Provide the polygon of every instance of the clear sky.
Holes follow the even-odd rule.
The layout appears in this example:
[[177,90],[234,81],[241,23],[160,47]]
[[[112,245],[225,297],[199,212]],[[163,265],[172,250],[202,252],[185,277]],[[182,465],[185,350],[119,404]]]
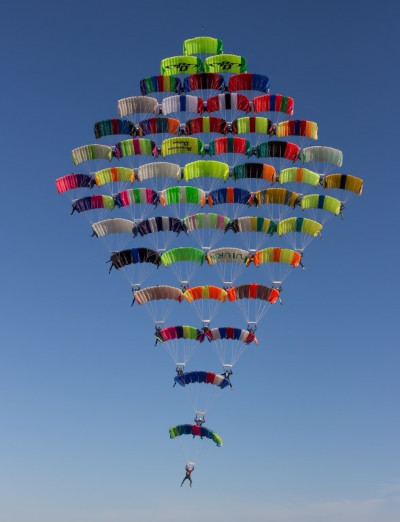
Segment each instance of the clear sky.
[[[396,522],[400,519],[399,424],[398,196],[400,189],[397,167],[399,9],[397,1],[275,2],[268,1],[134,2],[74,1],[62,2],[16,0],[3,6],[0,24],[2,150],[3,166],[0,345],[0,522],[128,522],[171,521],[183,516],[193,521],[316,522]],[[183,40],[203,33],[223,40],[226,51],[246,57],[250,71],[270,76],[271,90],[292,96],[296,105],[295,116],[319,122],[319,143],[343,150],[343,171],[364,178],[364,194],[350,201],[344,218],[329,221],[322,241],[316,239],[306,252],[306,270],[291,275],[284,290],[284,304],[269,311],[258,329],[259,346],[249,348],[235,368],[234,391],[224,390],[209,412],[206,423],[225,439],[222,449],[207,443],[193,475],[193,488],[179,488],[185,462],[178,441],[168,439],[170,425],[191,422],[193,413],[180,389],[171,389],[174,366],[160,347],[154,348],[152,323],[142,310],[132,307],[128,282],[116,272],[108,275],[107,252],[91,235],[85,216],[70,216],[69,202],[55,191],[55,179],[77,169],[71,163],[72,148],[93,142],[93,122],[116,116],[117,99],[139,94],[139,79],[158,73],[161,58],[180,54]],[[221,309],[218,325],[228,325],[231,317]],[[174,311],[170,322],[181,324],[180,311]]]

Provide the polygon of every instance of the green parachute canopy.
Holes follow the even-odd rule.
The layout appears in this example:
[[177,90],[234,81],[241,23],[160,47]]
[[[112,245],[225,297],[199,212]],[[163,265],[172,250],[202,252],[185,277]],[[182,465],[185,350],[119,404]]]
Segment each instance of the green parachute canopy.
[[184,40],[183,45],[183,54],[186,56],[198,54],[211,54],[215,55],[223,53],[223,42],[220,40],[212,37],[204,36]]

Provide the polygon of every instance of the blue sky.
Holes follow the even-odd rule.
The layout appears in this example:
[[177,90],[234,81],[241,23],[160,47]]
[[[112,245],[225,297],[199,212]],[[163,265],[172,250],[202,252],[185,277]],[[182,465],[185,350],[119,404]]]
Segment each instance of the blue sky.
[[[241,3],[156,1],[146,5],[123,1],[116,5],[101,1],[57,3],[42,0],[39,6],[25,1],[7,2],[0,24],[2,85],[3,172],[0,345],[0,461],[0,518],[6,522],[78,522],[174,520],[181,512],[194,520],[297,522],[395,522],[400,516],[399,436],[398,265],[399,249],[397,239],[399,179],[396,172],[397,86],[400,80],[397,64],[399,6],[394,2],[338,2],[288,1],[281,5],[267,1]],[[192,412],[180,390],[170,388],[175,369],[164,352],[154,347],[151,320],[131,305],[128,283],[116,273],[108,274],[106,250],[90,237],[90,227],[83,216],[71,216],[68,201],[55,192],[55,179],[74,170],[70,153],[73,148],[91,142],[93,122],[116,115],[116,100],[139,93],[139,79],[156,73],[163,57],[179,54],[184,39],[200,35],[204,24],[204,33],[222,39],[227,51],[247,57],[249,70],[270,76],[272,92],[286,93],[295,99],[295,116],[319,123],[319,142],[344,151],[343,171],[365,179],[363,197],[350,200],[344,221],[330,220],[322,241],[315,240],[306,252],[307,270],[290,276],[284,291],[284,305],[272,309],[258,328],[259,346],[246,352],[235,369],[235,388],[216,401],[206,422],[225,439],[223,448],[206,447],[193,476],[194,488],[178,488],[185,467],[179,443],[168,438],[168,426],[191,421]],[[230,318],[221,311],[217,321],[227,324]]]

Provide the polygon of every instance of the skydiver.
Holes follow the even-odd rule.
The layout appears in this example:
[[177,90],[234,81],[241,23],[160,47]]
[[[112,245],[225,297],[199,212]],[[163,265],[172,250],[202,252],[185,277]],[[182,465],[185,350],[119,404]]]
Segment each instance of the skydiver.
[[191,474],[193,471],[195,467],[194,463],[191,468],[188,464],[186,464],[185,469],[185,476],[180,486],[182,487],[183,483],[186,481],[184,480],[189,480],[190,484],[190,487],[192,487],[192,483]]
[[205,423],[205,416],[199,416],[196,414],[194,421],[197,426],[203,426],[201,425]]
[[233,389],[233,386],[230,380],[230,377],[233,373],[234,372],[230,369],[225,369],[222,373],[221,375],[228,381],[231,389]]
[[159,341],[161,341],[160,335],[161,329],[162,329],[160,325],[156,323],[155,326],[155,330],[154,335],[156,336],[156,340],[154,346],[156,346]]
[[[177,366],[176,371],[178,377],[182,375],[184,371],[182,367],[178,367]],[[176,379],[173,385],[173,387],[175,387],[177,382]]]

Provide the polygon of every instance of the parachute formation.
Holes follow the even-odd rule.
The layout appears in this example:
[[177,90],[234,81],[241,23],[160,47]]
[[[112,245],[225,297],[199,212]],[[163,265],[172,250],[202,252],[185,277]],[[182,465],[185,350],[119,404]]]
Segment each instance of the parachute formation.
[[[111,285],[118,272],[127,277],[134,324],[149,332],[149,346],[155,344],[155,358],[166,352],[171,359],[176,373],[173,379],[174,392],[190,396],[194,422],[172,425],[169,429],[170,438],[185,443],[185,460],[193,464],[210,441],[219,449],[223,443],[219,434],[205,426],[206,415],[217,398],[233,388],[231,377],[238,362],[248,349],[255,351],[266,346],[266,336],[262,326],[268,312],[283,313],[282,294],[288,276],[306,268],[306,247],[329,233],[328,222],[344,214],[349,198],[363,193],[363,179],[342,171],[343,152],[327,145],[315,145],[321,133],[317,122],[295,118],[295,102],[291,96],[271,91],[270,77],[250,70],[250,61],[241,55],[225,52],[223,41],[213,37],[202,36],[184,40],[182,51],[161,60],[153,75],[142,79],[131,96],[117,100],[114,114],[102,115],[94,125],[94,137],[71,151],[74,170],[56,179],[56,191],[70,199],[72,219],[89,219],[93,241],[104,242],[109,254],[106,260]],[[147,330],[143,311],[150,315]]]

